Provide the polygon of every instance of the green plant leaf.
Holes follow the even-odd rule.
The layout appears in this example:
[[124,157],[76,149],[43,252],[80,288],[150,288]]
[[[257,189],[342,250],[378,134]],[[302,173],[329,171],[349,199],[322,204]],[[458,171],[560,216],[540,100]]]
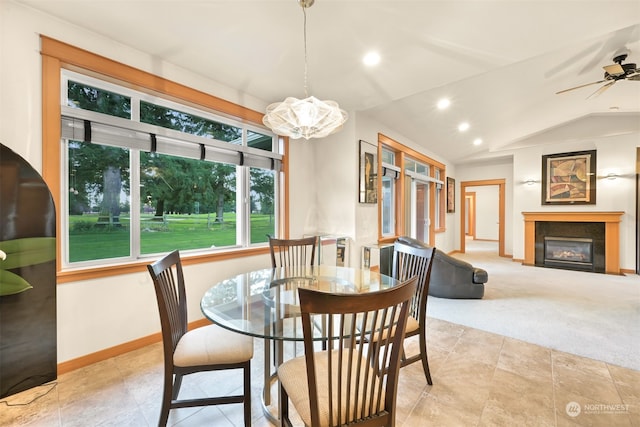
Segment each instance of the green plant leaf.
[[20,293],[32,288],[32,286],[25,280],[21,277],[11,272],[4,270],[0,270],[0,296],[11,295]]
[[23,267],[43,263],[55,259],[56,250],[55,243],[55,237],[36,237],[32,238],[27,238],[11,240],[0,242],[0,249],[6,253],[6,260],[0,260],[0,269],[5,270]]

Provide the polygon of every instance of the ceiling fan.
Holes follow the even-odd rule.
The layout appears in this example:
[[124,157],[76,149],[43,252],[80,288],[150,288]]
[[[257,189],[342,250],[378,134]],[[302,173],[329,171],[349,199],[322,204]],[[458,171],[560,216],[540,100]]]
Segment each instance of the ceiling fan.
[[598,81],[581,85],[556,92],[556,94],[560,94],[577,89],[597,84],[606,83],[587,97],[587,99],[599,95],[608,89],[619,80],[631,80],[640,81],[640,69],[636,67],[636,63],[631,63],[623,64],[622,62],[627,58],[628,54],[622,54],[613,58],[613,64],[602,67],[605,71],[603,79]]

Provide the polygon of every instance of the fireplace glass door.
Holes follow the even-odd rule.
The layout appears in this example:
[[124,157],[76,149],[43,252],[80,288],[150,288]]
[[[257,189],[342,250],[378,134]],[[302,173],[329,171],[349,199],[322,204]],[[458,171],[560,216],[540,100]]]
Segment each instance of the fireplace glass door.
[[563,264],[566,266],[572,265],[576,267],[584,267],[591,270],[593,263],[593,240],[589,238],[572,238],[545,236],[544,240],[545,254],[544,265]]

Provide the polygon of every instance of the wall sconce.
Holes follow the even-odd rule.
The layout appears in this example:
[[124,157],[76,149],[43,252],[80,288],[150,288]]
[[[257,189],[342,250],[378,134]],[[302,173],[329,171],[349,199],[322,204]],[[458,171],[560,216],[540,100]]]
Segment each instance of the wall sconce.
[[609,173],[597,175],[597,179],[602,180],[610,180],[612,181],[617,179],[618,178],[624,177],[627,175],[616,173],[618,172],[607,172]]

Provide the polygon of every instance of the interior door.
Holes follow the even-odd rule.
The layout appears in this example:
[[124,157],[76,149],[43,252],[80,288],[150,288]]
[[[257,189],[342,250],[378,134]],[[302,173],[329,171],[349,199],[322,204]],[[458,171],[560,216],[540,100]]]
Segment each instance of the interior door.
[[466,192],[465,195],[465,235],[471,237],[475,239],[475,228],[476,222],[475,217],[476,209],[475,211],[476,201],[476,192]]
[[416,181],[415,185],[416,189],[416,211],[415,220],[416,238],[421,241],[425,242],[429,242],[429,211],[428,184]]
[[[505,190],[506,184],[505,179],[493,179],[491,180],[465,181],[460,182],[460,192],[462,195],[466,194],[469,187],[496,185],[498,186],[498,250],[498,255],[502,257],[507,256],[505,252]],[[465,222],[467,218],[467,212],[466,203],[461,203],[460,226],[460,251],[464,253],[465,249],[466,234],[464,232],[466,228]]]
[[422,181],[412,178],[407,185],[406,210],[408,214],[406,218],[408,228],[406,232],[409,236],[425,242],[429,242],[430,235],[429,206],[429,187],[430,183]]

